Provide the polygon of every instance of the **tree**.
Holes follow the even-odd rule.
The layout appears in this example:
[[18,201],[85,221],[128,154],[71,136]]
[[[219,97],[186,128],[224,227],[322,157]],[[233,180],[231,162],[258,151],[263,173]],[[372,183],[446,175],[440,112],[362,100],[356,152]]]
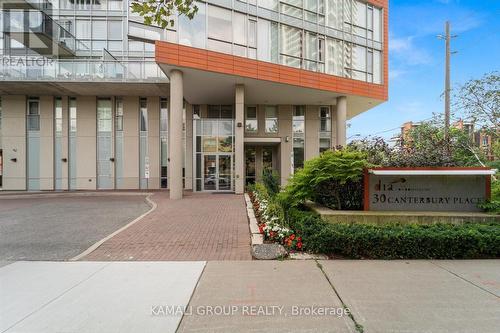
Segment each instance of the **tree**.
[[142,16],[146,25],[150,25],[154,24],[164,28],[174,25],[174,21],[173,16],[177,14],[187,16],[190,20],[194,17],[198,10],[194,0],[135,0],[131,2],[132,12],[137,13]]
[[478,126],[481,127],[491,135],[495,141],[499,139],[500,135],[500,76],[498,72],[492,72],[484,76],[480,79],[476,79],[470,80],[460,87],[454,97],[455,101],[454,105],[456,109],[463,113]]

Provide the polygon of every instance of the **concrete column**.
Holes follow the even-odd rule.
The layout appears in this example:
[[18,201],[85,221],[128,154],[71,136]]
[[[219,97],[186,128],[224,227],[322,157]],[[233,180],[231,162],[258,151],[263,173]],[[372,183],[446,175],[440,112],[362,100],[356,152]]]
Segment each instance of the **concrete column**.
[[[240,194],[244,193],[244,182],[245,178],[244,161],[244,93],[244,85],[236,85],[235,92],[235,124],[236,122],[235,131],[235,193]],[[243,126],[237,126],[240,122]]]
[[177,70],[172,70],[169,77],[170,81],[170,129],[169,133],[170,151],[169,157],[170,161],[169,165],[170,169],[169,181],[170,185],[170,199],[182,199],[183,193],[183,181],[182,177],[183,159],[183,146],[182,137],[183,115],[183,75],[181,71]]
[[336,114],[337,136],[337,146],[346,146],[346,128],[347,106],[347,99],[345,96],[337,97],[337,110]]

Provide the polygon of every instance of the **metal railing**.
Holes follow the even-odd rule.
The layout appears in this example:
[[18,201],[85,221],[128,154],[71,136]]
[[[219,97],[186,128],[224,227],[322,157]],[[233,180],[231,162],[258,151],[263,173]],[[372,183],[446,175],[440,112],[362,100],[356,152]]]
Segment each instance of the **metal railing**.
[[0,60],[0,81],[64,81],[87,82],[101,81],[104,82],[150,82],[165,83],[169,82],[167,77],[154,61],[108,61],[84,59],[74,60],[54,60],[46,58],[4,58]]
[[37,10],[10,9],[12,10],[1,10],[0,13],[3,17],[4,23],[4,33],[23,33],[44,34],[61,46],[67,48],[72,54],[77,50],[84,50],[89,49],[84,44],[77,40],[75,36],[44,12]]

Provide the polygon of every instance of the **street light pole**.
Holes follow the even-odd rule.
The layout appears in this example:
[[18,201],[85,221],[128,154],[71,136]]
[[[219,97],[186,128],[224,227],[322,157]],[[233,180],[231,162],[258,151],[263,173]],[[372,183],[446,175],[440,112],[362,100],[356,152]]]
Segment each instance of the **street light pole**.
[[450,49],[451,39],[458,36],[450,34],[451,26],[450,22],[446,20],[445,27],[445,35],[439,35],[438,38],[445,40],[445,87],[444,96],[445,100],[444,115],[444,134],[446,143],[449,149],[449,140],[450,118],[450,106],[451,100],[450,95],[451,91],[450,74],[451,69],[450,60],[452,53]]

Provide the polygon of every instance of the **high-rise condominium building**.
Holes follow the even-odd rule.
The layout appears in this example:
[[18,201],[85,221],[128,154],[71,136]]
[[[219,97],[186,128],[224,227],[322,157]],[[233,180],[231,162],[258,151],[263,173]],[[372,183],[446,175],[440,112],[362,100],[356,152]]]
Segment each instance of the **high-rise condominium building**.
[[264,170],[274,170],[280,175],[282,184],[307,160],[330,148],[346,144],[346,120],[387,100],[387,72],[388,0],[216,0],[197,2],[198,12],[192,21],[183,16],[174,17],[174,24],[165,29],[144,25],[141,17],[130,12],[128,0],[2,0],[0,4],[0,167],[1,185],[4,190],[53,190],[150,189],[169,188],[171,197],[182,198],[182,190],[243,192],[245,185],[259,179]]

